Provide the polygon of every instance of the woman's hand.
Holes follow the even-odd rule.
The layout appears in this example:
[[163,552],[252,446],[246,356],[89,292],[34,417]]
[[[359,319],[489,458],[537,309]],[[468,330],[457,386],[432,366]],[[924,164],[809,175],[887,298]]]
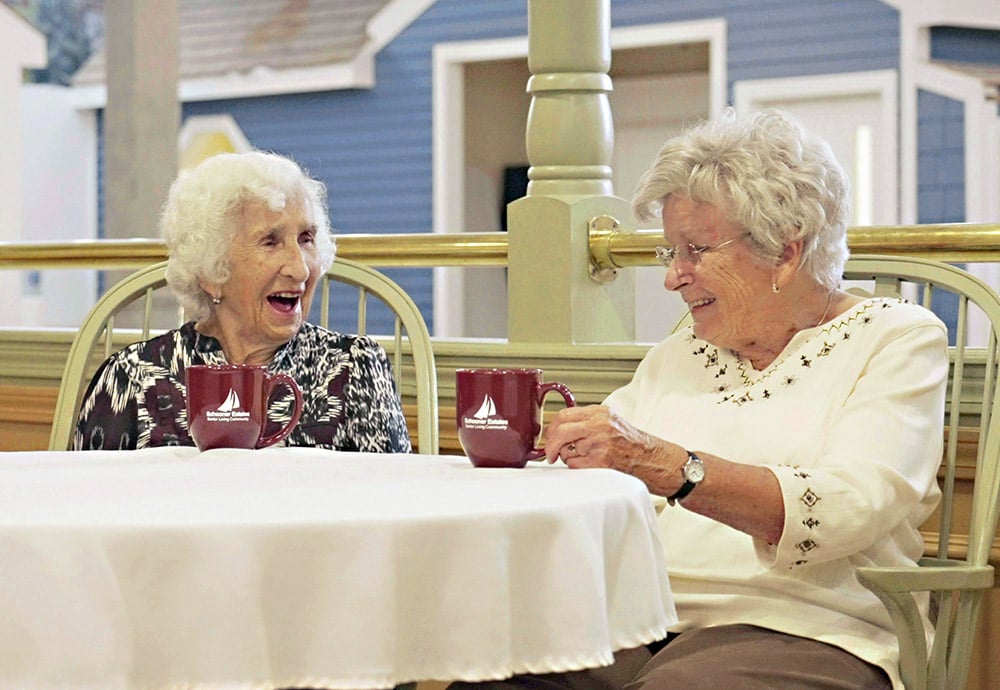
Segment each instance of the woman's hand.
[[[612,468],[634,475],[641,466],[647,470],[657,468],[677,470],[687,455],[680,447],[642,431],[625,420],[606,406],[595,405],[565,408],[557,414],[545,431],[545,448],[547,461],[553,462],[560,457],[569,466],[575,468]],[[646,476],[638,475],[645,480]]]
[[[662,496],[672,496],[683,483],[681,468],[687,459],[687,452],[683,447],[640,430],[605,406],[581,406],[560,410],[544,432],[546,459],[551,463],[560,457],[570,468],[610,468],[636,476],[645,483],[651,493]],[[777,477],[765,467],[730,462],[704,451],[696,450],[706,467],[706,478],[683,502],[684,507],[729,525],[752,536],[763,539],[772,544],[777,543],[783,531],[784,507]]]

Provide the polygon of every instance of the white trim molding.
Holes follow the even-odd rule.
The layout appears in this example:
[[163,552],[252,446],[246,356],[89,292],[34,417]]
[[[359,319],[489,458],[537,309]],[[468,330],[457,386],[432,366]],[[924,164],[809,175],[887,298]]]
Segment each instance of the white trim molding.
[[435,4],[436,0],[391,0],[371,18],[367,26],[367,31],[370,44],[376,53],[392,41],[427,10]]
[[999,210],[997,200],[999,183],[996,157],[997,149],[988,145],[995,135],[998,119],[996,103],[988,100],[981,80],[955,71],[928,64],[917,64],[914,69],[914,93],[925,90],[963,103],[964,121],[964,150],[965,222],[996,222]]
[[[351,60],[340,63],[274,71],[262,65],[248,72],[200,78],[182,79],[178,86],[178,97],[181,102],[189,102],[350,89],[372,89],[375,84],[375,56],[433,4],[436,0],[392,0],[369,20],[366,29],[368,41]],[[105,83],[73,87],[73,105],[78,109],[98,109],[106,106],[107,92]]]
[[994,0],[892,0],[888,2],[900,11],[900,72],[902,196],[902,223],[909,224],[917,223],[917,95],[921,89],[963,102],[965,115],[966,222],[994,220],[1000,215],[1000,165],[995,144],[1000,136],[1000,119],[997,115],[996,104],[988,99],[996,93],[996,88],[986,88],[984,81],[969,74],[931,64],[930,27],[940,24],[958,26],[1000,29],[1000,4]]
[[[463,183],[465,152],[463,73],[467,63],[528,57],[528,38],[523,36],[503,39],[439,43],[433,49],[432,103],[433,107],[433,233],[461,233],[464,223],[465,191]],[[727,102],[727,24],[722,18],[696,21],[612,28],[610,34],[611,50],[701,42],[709,44],[709,111],[713,116],[722,112]],[[437,267],[434,271],[434,335],[440,337],[461,337],[464,328],[463,317],[464,284],[461,271]]]
[[[367,47],[361,50],[351,62],[299,69],[279,70],[258,67],[248,73],[182,80],[178,86],[178,99],[182,102],[204,101],[347,89],[351,88],[368,89],[374,87],[374,53]],[[107,86],[103,83],[73,87],[73,105],[78,109],[97,109],[105,107],[107,99]]]

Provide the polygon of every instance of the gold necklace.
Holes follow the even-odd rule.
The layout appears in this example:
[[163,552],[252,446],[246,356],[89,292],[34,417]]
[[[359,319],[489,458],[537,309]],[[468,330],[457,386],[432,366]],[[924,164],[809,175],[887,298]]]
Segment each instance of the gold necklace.
[[832,300],[836,290],[830,292],[830,294],[823,314],[814,327],[817,327],[823,324],[829,312],[830,308],[832,304]]

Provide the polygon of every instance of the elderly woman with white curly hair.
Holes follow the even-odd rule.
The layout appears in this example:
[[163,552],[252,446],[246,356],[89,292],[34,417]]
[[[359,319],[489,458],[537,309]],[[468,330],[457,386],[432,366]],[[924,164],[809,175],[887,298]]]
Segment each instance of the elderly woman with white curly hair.
[[[253,364],[290,375],[303,391],[303,412],[285,444],[377,452],[409,452],[412,448],[385,350],[370,338],[331,332],[306,321],[317,282],[333,262],[335,247],[329,224],[324,184],[309,177],[298,164],[277,154],[256,152],[214,155],[173,182],[159,225],[169,251],[167,280],[191,321],[158,337],[126,347],[109,358],[94,375],[82,405],[73,444],[79,449],[129,449],[167,445],[194,445],[187,427],[184,383],[186,367],[195,364]],[[292,404],[280,397],[270,401],[269,424],[276,428],[287,420]]]
[[636,476],[670,504],[659,516],[668,571],[679,620],[665,641],[617,653],[615,665],[595,671],[514,678],[506,683],[522,687],[596,689],[900,689],[897,642],[884,606],[855,579],[859,565],[912,566],[924,550],[918,527],[928,518],[941,495],[935,481],[942,450],[942,415],[948,370],[946,328],[931,311],[896,298],[863,298],[839,289],[847,256],[848,182],[829,147],[774,110],[741,119],[730,111],[667,142],[639,183],[632,206],[639,219],[661,219],[665,244],[656,251],[666,270],[664,287],[682,296],[693,321],[650,349],[631,381],[598,405],[561,409],[546,430],[546,455],[576,468],[612,468]]

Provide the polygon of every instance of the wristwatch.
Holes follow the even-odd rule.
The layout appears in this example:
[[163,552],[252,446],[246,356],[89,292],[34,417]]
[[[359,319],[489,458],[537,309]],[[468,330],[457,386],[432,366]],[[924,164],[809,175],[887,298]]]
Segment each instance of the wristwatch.
[[693,452],[687,451],[688,459],[681,469],[684,482],[680,488],[672,495],[666,498],[671,506],[688,495],[705,477],[705,467],[701,459]]

